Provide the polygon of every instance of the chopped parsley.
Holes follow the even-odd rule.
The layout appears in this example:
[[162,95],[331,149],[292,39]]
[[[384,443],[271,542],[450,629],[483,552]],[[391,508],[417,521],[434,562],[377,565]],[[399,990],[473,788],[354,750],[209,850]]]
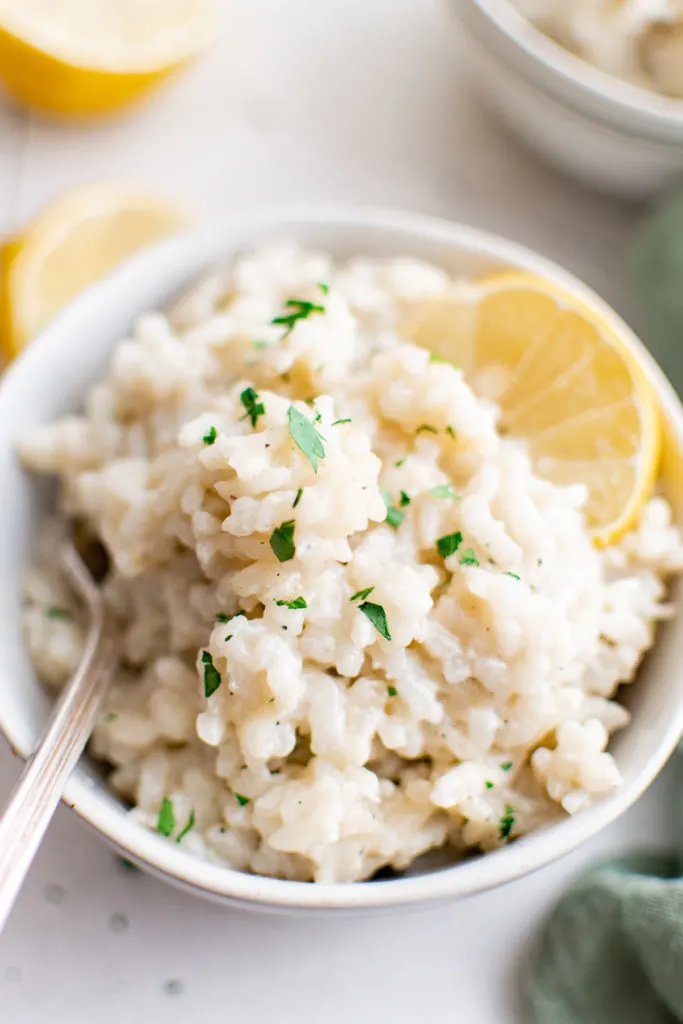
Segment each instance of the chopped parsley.
[[185,826],[181,831],[176,838],[176,843],[180,843],[183,838],[191,831],[195,824],[195,812],[194,808],[192,808],[187,822]]
[[507,571],[503,573],[503,574],[512,578],[518,581],[520,581],[520,576],[512,572],[508,571]]
[[399,507],[405,507],[411,504],[411,498],[405,491],[401,490],[399,494]]
[[350,601],[359,600],[365,601],[374,590],[376,586],[371,586],[357,592],[350,597]]
[[445,429],[445,433],[451,437],[454,441],[456,439],[456,435],[452,426],[448,425]]
[[508,761],[506,762],[501,764],[500,766],[503,771],[507,772],[511,770],[513,766],[513,762],[512,761]]
[[221,675],[215,667],[210,653],[206,650],[202,651],[201,661],[204,667],[204,694],[207,699],[220,687],[222,681]]
[[231,621],[235,618],[239,616],[244,616],[245,612],[241,610],[237,612],[229,615],[222,613],[217,614],[216,617],[217,621],[223,623],[227,623]]
[[391,496],[386,491],[382,491],[382,496],[387,509],[386,521],[392,528],[397,529],[403,521],[404,517],[404,513],[402,512],[392,504]]
[[252,428],[256,426],[259,417],[265,413],[264,405],[260,402],[258,393],[252,387],[248,387],[240,393],[240,400],[246,411],[244,418],[249,417],[251,422]]
[[344,424],[353,422],[351,418],[343,418],[332,422],[332,426]]
[[241,794],[236,793],[235,796],[236,800],[240,807],[243,807],[250,803],[250,798],[247,797]]
[[254,340],[252,343],[252,347],[256,349],[264,349],[268,348],[270,343],[265,340]]
[[45,611],[46,618],[64,620],[70,619],[70,613],[65,609],[58,607],[48,607]]
[[288,333],[293,329],[298,321],[306,319],[313,314],[321,314],[325,312],[324,306],[316,304],[310,301],[295,299],[289,299],[285,304],[286,308],[291,311],[280,316],[273,318],[271,322],[273,325],[286,327]]
[[124,857],[116,856],[116,862],[118,863],[122,870],[132,873],[136,873],[140,871],[140,870],[133,862],[128,859]]
[[515,816],[513,808],[507,804],[505,806],[505,816],[500,819],[499,826],[499,837],[501,841],[505,841],[509,838],[515,823]]
[[391,635],[389,631],[386,615],[384,608],[380,605],[366,601],[359,605],[359,610],[365,615],[381,636],[387,640],[391,641]]
[[494,788],[494,783],[490,781],[486,781],[485,784],[485,788],[488,790]]
[[396,468],[400,468],[404,463],[406,459],[402,458],[395,462],[394,465]]
[[439,498],[447,498],[458,499],[460,496],[455,490],[452,484],[446,484],[438,485],[430,489],[429,493],[433,496]]
[[318,282],[317,285],[323,295],[327,296],[329,293],[329,285],[324,282]]
[[291,610],[300,609],[306,609],[308,606],[304,596],[300,596],[291,601],[281,600],[276,600],[276,605],[281,607],[284,606]]
[[479,566],[480,564],[473,549],[468,547],[463,553],[460,559],[460,564],[466,566]]
[[171,836],[175,828],[175,819],[173,803],[171,799],[164,797],[159,810],[157,820],[157,831],[161,834],[167,837]]
[[284,523],[277,527],[273,532],[270,538],[270,546],[279,561],[284,562],[291,560],[295,554],[294,533],[295,525],[295,521],[291,520]]
[[389,697],[394,697],[398,695],[398,690],[392,685],[388,685],[387,690]]
[[434,434],[438,434],[438,430],[432,426],[427,424],[423,424],[418,427],[416,431],[416,435],[418,435],[422,432],[429,432]]
[[318,472],[318,460],[325,458],[325,452],[323,444],[323,439],[312,422],[302,413],[291,404],[288,410],[289,432],[295,444],[310,462],[315,472]]
[[217,438],[217,431],[216,427],[212,425],[202,439],[205,445],[213,445]]
[[437,550],[440,556],[445,559],[455,553],[460,546],[463,540],[462,532],[458,531],[451,534],[439,538],[436,543]]
[[292,507],[293,508],[297,507],[301,499],[304,490],[300,487],[297,491]]

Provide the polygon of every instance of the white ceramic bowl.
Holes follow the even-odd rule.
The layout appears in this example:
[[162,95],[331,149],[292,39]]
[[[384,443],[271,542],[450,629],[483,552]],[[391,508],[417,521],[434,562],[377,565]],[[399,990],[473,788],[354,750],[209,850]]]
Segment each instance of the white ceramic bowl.
[[624,198],[650,198],[683,176],[683,100],[671,99],[630,84],[600,70],[561,47],[529,23],[508,0],[449,0],[458,20],[461,58],[481,96],[522,139],[555,165],[585,183]]
[[[226,261],[245,248],[282,237],[327,250],[340,258],[359,253],[381,256],[409,254],[429,260],[454,273],[478,274],[506,266],[529,269],[574,290],[609,316],[630,340],[635,354],[659,395],[667,426],[664,483],[679,522],[683,521],[683,410],[670,385],[639,342],[603,303],[570,275],[528,250],[469,228],[415,216],[360,210],[318,209],[245,216],[166,242],[136,257],[74,302],[13,365],[0,384],[0,492],[3,496],[0,539],[0,725],[15,749],[25,757],[32,749],[48,714],[51,699],[36,679],[22,642],[20,619],[20,581],[38,525],[50,499],[50,490],[24,473],[15,456],[15,441],[30,427],[78,408],[88,386],[103,373],[114,345],[126,333],[137,313],[164,304],[186,281],[217,261]],[[661,629],[656,646],[627,697],[634,715],[631,726],[615,740],[613,749],[625,779],[622,788],[592,809],[524,838],[490,855],[429,873],[414,873],[404,878],[360,884],[319,886],[252,876],[202,862],[137,823],[105,787],[98,768],[83,758],[67,787],[64,800],[126,856],[165,879],[220,901],[273,910],[357,911],[367,908],[394,908],[463,896],[498,885],[553,861],[599,831],[629,807],[656,775],[677,741],[683,725],[683,630],[678,628],[682,614]]]

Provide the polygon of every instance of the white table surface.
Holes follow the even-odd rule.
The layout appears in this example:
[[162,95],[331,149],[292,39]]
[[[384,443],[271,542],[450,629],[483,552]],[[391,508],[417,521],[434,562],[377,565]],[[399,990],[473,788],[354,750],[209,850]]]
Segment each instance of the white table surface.
[[[453,26],[441,0],[220,0],[220,37],[210,55],[139,111],[102,126],[53,126],[0,105],[0,229],[14,231],[50,198],[82,182],[122,179],[177,198],[202,216],[289,199],[381,204],[462,219],[533,246],[577,272],[629,316],[621,265],[640,213],[587,193],[541,166],[485,115],[465,87],[456,59]],[[564,862],[496,892],[448,907],[403,916],[344,920],[300,920],[233,913],[187,896],[139,873],[124,873],[105,844],[69,811],[60,808],[0,945],[0,1019],[8,1024],[118,1024],[229,1021],[233,1024],[292,1024],[313,1019],[320,1024],[411,1023],[512,1024],[523,1021],[519,963],[547,908],[581,866],[603,853],[638,844],[657,846],[668,841],[672,778],[667,771],[624,819]],[[0,753],[0,794],[7,791],[19,767],[3,744]]]

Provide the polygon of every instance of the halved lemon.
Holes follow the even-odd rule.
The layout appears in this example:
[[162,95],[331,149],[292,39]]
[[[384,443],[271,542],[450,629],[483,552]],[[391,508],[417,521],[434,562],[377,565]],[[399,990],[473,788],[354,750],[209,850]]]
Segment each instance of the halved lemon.
[[75,116],[109,112],[130,102],[195,56],[206,44],[210,34],[210,12],[207,0],[0,0],[0,77],[10,92],[22,102],[56,115]]
[[179,230],[186,225],[186,217],[174,207],[148,195],[138,194],[114,186],[98,185],[78,190],[56,201],[40,214],[23,235],[6,242],[0,254],[0,299],[2,303],[0,346],[10,359],[46,325],[58,311],[87,286],[103,276],[131,253]]
[[586,511],[595,542],[601,546],[614,542],[633,525],[655,482],[659,463],[661,430],[657,400],[627,338],[608,319],[577,296],[544,279],[526,272],[508,271],[456,287],[450,294],[423,302],[411,311],[402,327],[403,336],[460,365],[476,387],[497,401],[501,411],[501,429],[527,441],[539,474],[560,484],[585,483],[589,493]]

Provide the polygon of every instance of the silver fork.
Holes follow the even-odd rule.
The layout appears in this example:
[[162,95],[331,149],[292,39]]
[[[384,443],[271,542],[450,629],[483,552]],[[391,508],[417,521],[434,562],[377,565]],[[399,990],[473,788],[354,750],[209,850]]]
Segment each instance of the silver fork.
[[21,776],[0,817],[0,931],[2,930],[44,834],[62,795],[64,787],[84,748],[94,725],[96,716],[119,660],[119,635],[114,617],[105,604],[100,590],[71,540],[64,543],[60,551],[60,565],[70,585],[86,607],[89,617],[89,633],[81,662],[55,707],[37,748],[27,761]]

